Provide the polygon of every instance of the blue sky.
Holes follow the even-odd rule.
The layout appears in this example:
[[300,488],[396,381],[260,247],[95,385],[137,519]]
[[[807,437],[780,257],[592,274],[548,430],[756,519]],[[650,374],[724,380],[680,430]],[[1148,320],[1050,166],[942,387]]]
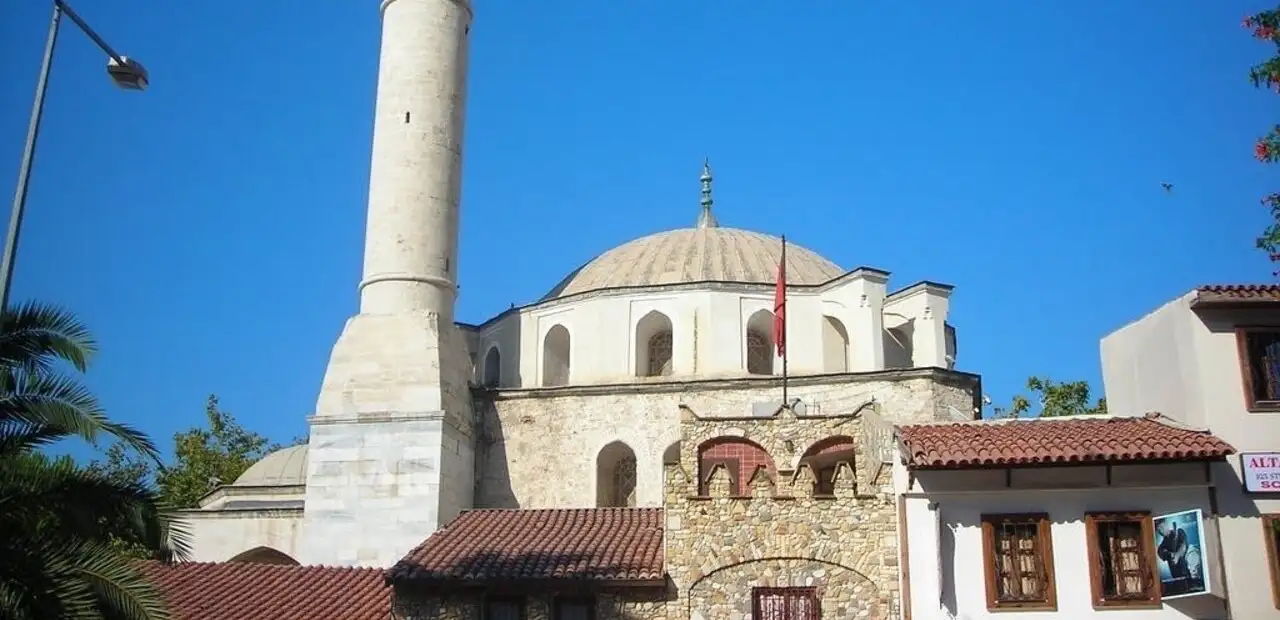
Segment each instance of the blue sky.
[[[1267,281],[1272,268],[1251,244],[1266,220],[1257,198],[1276,188],[1276,171],[1251,159],[1251,142],[1277,120],[1277,99],[1248,85],[1245,72],[1268,51],[1239,27],[1240,18],[1266,4],[1189,0],[926,2],[849,1],[476,0],[465,168],[459,319],[478,322],[510,306],[534,300],[580,263],[633,237],[692,224],[698,212],[698,171],[705,155],[716,169],[716,211],[722,224],[784,235],[848,268],[865,265],[891,270],[896,287],[925,279],[955,284],[951,320],[959,331],[959,367],[982,374],[991,397],[1005,402],[1031,373],[1099,383],[1098,338],[1200,283]],[[376,1],[163,3],[141,0],[82,0],[73,6],[121,52],[141,59],[152,73],[152,89],[142,94],[117,91],[104,76],[101,54],[67,22],[61,35],[18,262],[14,301],[37,298],[71,307],[93,328],[104,349],[88,379],[116,418],[135,423],[168,447],[170,434],[201,422],[203,398],[212,391],[247,425],[282,441],[304,432],[331,345],[357,301],[379,32]],[[15,177],[48,16],[47,3],[25,0],[0,7],[0,47],[8,70],[0,85],[0,172]]]

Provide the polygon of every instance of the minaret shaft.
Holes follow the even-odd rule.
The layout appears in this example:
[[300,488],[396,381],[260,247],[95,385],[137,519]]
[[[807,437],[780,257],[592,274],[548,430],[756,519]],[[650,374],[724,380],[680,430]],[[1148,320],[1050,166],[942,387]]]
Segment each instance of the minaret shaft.
[[469,32],[472,12],[465,2],[454,0],[385,0],[382,4],[383,23],[372,148],[363,276],[360,286],[362,313],[373,314],[425,311],[439,314],[444,322],[452,321],[457,287],[459,214]]

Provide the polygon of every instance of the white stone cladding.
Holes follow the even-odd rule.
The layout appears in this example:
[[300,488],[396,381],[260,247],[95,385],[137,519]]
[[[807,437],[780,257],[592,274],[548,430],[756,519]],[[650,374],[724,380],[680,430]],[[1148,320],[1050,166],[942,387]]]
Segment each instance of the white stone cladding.
[[474,490],[471,401],[466,385],[472,372],[464,337],[454,324],[467,50],[471,12],[466,0],[382,0],[383,27],[375,115],[360,313],[348,320],[331,353],[311,427],[304,520],[304,540],[299,559],[306,564],[389,566],[463,509],[471,507]]

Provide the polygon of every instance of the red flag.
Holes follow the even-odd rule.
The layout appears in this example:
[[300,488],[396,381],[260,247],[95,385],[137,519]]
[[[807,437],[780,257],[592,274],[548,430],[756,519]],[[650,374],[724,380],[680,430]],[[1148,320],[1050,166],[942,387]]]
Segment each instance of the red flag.
[[778,273],[775,290],[774,307],[773,311],[774,315],[773,338],[776,345],[777,355],[784,356],[786,349],[786,281],[785,258],[786,249],[784,236],[782,240],[782,257],[779,262]]

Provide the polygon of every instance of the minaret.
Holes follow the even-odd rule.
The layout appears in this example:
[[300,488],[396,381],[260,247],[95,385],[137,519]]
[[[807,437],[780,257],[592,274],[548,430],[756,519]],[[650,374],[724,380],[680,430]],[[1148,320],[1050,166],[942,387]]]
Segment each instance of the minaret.
[[463,337],[453,322],[456,293],[462,153],[469,34],[472,15],[468,0],[381,0],[382,32],[373,136],[363,274],[359,285],[360,311],[347,321],[332,351],[310,427],[309,459],[301,561],[307,564],[389,566],[473,502],[474,469],[469,390],[470,364]]
[[718,226],[717,222],[712,212],[713,199],[712,196],[712,181],[713,179],[709,163],[709,159],[705,159],[703,169],[700,177],[701,187],[701,210],[695,227],[700,229],[705,228],[714,228]]

